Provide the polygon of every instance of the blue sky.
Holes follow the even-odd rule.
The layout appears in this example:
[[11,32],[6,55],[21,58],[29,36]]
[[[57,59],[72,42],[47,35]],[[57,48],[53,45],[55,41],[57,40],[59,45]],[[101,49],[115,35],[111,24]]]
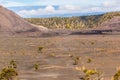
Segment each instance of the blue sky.
[[1,5],[2,4],[5,6],[21,6],[25,5],[23,6],[36,5],[78,5],[83,6],[96,5],[100,5],[106,1],[110,2],[109,1],[111,0],[0,0],[1,1]]
[[[29,16],[40,15],[60,14],[71,13],[83,13],[98,12],[103,12],[116,11],[120,11],[120,0],[0,0],[0,4],[6,7],[24,6],[43,6],[43,5],[47,7],[41,8],[41,7],[37,9],[32,9],[31,7],[31,10],[24,9],[16,12],[18,14],[23,17]],[[58,6],[58,9],[57,9],[54,7],[55,5]]]

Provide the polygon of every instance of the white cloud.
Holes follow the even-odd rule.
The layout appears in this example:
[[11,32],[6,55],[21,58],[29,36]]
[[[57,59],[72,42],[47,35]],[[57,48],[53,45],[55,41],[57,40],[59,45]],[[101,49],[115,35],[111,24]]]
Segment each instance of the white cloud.
[[108,1],[104,1],[103,4],[104,7],[116,7],[120,6],[120,1],[118,0],[114,0],[110,1],[112,0],[106,0]]
[[[100,12],[116,11],[120,11],[120,0],[89,0],[91,1],[87,0],[36,0],[31,3],[30,1],[30,4],[27,5],[49,5],[44,8],[34,9],[28,10],[24,10],[26,9],[17,12],[20,16],[25,17],[37,16],[42,15],[60,14],[71,13],[83,13],[87,12],[85,13]],[[0,3],[1,4],[4,6],[8,7],[11,6],[24,6],[28,4],[25,1],[24,3],[19,1],[19,0],[14,1],[10,0],[1,0],[4,1]],[[57,5],[60,7],[57,9],[53,6],[51,5]]]
[[36,10],[22,10],[17,13],[23,17],[28,17],[42,15],[46,15],[50,14],[55,13],[55,10],[53,6],[47,6],[46,8],[42,9],[40,8]]
[[95,6],[83,7],[72,5],[66,5],[62,6],[62,5],[58,7],[60,8],[56,9],[54,8],[56,7],[51,6],[47,6],[44,8],[40,8],[36,10],[22,10],[17,13],[23,17],[29,17],[33,16],[48,15],[60,14],[75,13],[86,13],[99,12],[103,12],[116,11],[120,11],[120,6],[109,6],[112,5],[107,3],[105,4],[101,4],[104,6]]
[[15,6],[22,6],[26,4],[23,3],[16,2],[10,1],[6,1],[8,0],[4,1],[2,0],[0,3],[0,5],[2,5],[6,7]]
[[107,12],[116,11],[120,11],[120,7],[119,3],[120,5],[120,0],[105,0],[100,4],[102,5],[96,5],[90,6],[86,8],[82,8],[83,11],[86,12]]
[[44,15],[57,14],[62,14],[69,13],[73,13],[80,12],[80,7],[78,6],[68,5],[64,5],[66,6],[61,6],[57,9],[56,9],[52,6],[46,6],[46,7],[42,9],[43,8],[40,8],[36,10],[22,10],[17,13],[23,17],[28,17],[33,16]]
[[80,6],[68,5],[63,5],[65,6],[60,6],[60,8],[58,9],[63,10],[68,10],[73,11],[82,9],[80,7]]
[[88,0],[38,0],[36,1],[32,4],[39,5],[68,5],[66,4],[73,5],[79,5],[80,3],[84,3]]
[[100,10],[100,7],[92,7],[91,10],[94,11]]
[[47,12],[55,12],[55,8],[52,6],[47,6],[44,10]]

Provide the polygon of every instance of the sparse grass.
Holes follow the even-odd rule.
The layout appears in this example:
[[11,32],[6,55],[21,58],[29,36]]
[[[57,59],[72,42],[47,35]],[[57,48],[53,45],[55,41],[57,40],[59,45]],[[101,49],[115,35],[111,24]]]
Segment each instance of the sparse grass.
[[[24,79],[33,80],[39,79],[52,80],[52,79],[50,76],[49,79],[45,79],[49,77],[40,77],[38,78],[33,76],[39,75],[43,73],[54,73],[59,72],[59,73],[61,80],[77,80],[78,78],[77,76],[78,74],[76,70],[82,70],[81,69],[81,65],[83,65],[87,67],[87,70],[94,70],[94,68],[95,68],[103,72],[105,72],[104,77],[110,78],[108,79],[104,79],[107,80],[112,80],[110,79],[113,76],[114,70],[115,69],[118,64],[119,66],[120,56],[119,54],[120,50],[120,36],[118,35],[111,35],[107,36],[107,34],[105,38],[101,38],[103,37],[98,35],[91,36],[85,35],[87,36],[80,35],[76,36],[70,36],[60,37],[40,38],[1,38],[0,41],[0,56],[1,60],[0,61],[0,69],[2,69],[2,67],[8,65],[11,61],[11,65],[12,64],[17,61],[17,69],[21,72],[20,75],[20,79]],[[37,52],[38,48],[40,45],[45,47],[41,50],[46,54],[42,54],[38,55],[38,52]],[[56,54],[54,55],[56,56],[60,55],[60,57],[55,58],[48,55],[52,53]],[[91,41],[96,41],[96,42],[93,47],[92,45],[91,47],[91,43],[88,42],[93,42]],[[98,77],[97,73],[93,75],[90,76],[92,77]],[[40,68],[38,68],[38,65],[35,65],[36,67],[35,69],[34,65],[39,63],[40,64]],[[81,41],[85,43],[85,45],[82,45]],[[17,43],[15,46],[12,44],[16,42]],[[112,54],[108,54],[108,49],[111,53]],[[80,61],[78,58],[76,58],[80,56],[81,57]],[[24,50],[25,55],[22,54],[23,50]],[[92,58],[92,63],[91,65],[91,60],[88,59],[91,58]],[[33,69],[36,70],[38,71],[36,72],[34,72]],[[89,63],[90,61],[90,64],[87,63],[87,59]],[[112,50],[118,50],[116,51],[110,51]],[[72,68],[77,67],[75,71],[75,69]],[[27,42],[26,41],[26,40],[30,42],[29,43]],[[73,63],[77,65],[74,66]],[[65,75],[64,77],[64,73],[68,75]],[[71,76],[71,72],[72,74],[74,76]],[[63,56],[63,55],[67,55],[68,56]],[[59,80],[57,77],[56,80]],[[73,57],[75,58],[73,61]],[[107,65],[105,64],[109,64],[109,66]],[[63,75],[61,78],[61,74]],[[67,49],[70,48],[70,50]],[[9,53],[12,52],[12,54]],[[37,54],[37,58],[36,55],[36,53]],[[105,65],[104,67],[102,66]],[[104,61],[104,65],[103,63]]]

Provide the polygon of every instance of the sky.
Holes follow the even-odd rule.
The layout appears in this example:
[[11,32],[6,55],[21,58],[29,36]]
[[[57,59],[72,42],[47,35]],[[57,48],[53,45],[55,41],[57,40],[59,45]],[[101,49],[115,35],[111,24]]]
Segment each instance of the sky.
[[[41,7],[37,9],[32,9],[31,7],[31,10],[23,9],[19,11],[17,11],[17,15],[18,14],[23,17],[29,16],[40,15],[48,15],[53,14],[51,15],[58,14],[73,13],[85,13],[100,12],[105,12],[116,11],[120,11],[120,0],[0,0],[0,5],[2,5],[6,7],[10,7],[23,6],[45,6],[47,7],[41,8]],[[53,7],[55,6],[58,6],[58,8]]]

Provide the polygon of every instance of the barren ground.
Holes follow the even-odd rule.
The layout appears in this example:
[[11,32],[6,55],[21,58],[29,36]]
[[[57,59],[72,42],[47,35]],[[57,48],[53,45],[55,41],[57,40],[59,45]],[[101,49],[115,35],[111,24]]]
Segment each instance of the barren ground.
[[[10,38],[0,37],[0,55],[1,53],[0,60],[0,69],[7,67],[7,66],[12,59],[13,59],[18,62],[17,63],[19,76],[17,77],[21,80],[80,80],[80,76],[82,75],[82,72],[75,68],[84,66],[89,69],[95,69],[102,72],[103,74],[104,79],[102,80],[110,80],[116,71],[116,68],[120,67],[120,35],[70,35],[68,36],[58,36],[54,37],[38,38]],[[77,57],[81,57],[80,58],[78,65],[73,65],[74,63],[74,61],[70,55]],[[33,65],[36,63],[40,64],[39,65],[39,70],[37,71],[35,71]],[[39,46],[40,46],[44,47],[41,53],[38,53],[37,51]],[[90,57],[92,60],[92,62],[91,63],[87,63],[87,61]]]

